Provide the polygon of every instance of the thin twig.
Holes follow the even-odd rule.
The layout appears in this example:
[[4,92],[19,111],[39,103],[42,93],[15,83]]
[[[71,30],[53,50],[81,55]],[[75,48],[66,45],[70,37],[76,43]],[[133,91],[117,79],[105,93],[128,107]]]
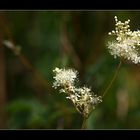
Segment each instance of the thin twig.
[[114,75],[111,81],[104,92],[102,96],[104,97],[104,96],[108,91],[112,85],[117,76],[122,63],[121,59],[117,67]]
[[[108,91],[112,85],[117,76],[122,63],[121,59],[117,67],[114,75],[111,81],[104,92],[102,96],[104,97],[104,96]],[[92,113],[94,111],[92,110],[89,114],[87,118],[84,118],[81,129],[85,129],[86,123],[86,122]]]

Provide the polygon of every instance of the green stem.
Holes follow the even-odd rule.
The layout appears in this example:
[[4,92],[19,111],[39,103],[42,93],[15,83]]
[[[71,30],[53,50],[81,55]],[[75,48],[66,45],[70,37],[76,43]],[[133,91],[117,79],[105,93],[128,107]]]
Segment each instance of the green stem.
[[85,117],[84,117],[81,129],[85,129],[86,127],[86,122],[87,118]]
[[122,63],[121,59],[117,67],[114,75],[111,81],[108,86],[104,92],[102,96],[104,97],[104,96],[108,91],[112,85],[117,76]]
[[[105,90],[102,96],[104,96],[108,91],[112,85],[115,80],[117,76],[122,63],[121,59],[117,67],[113,77],[109,84]],[[85,129],[86,127],[86,122],[89,117],[92,113],[93,109],[89,114],[88,117],[84,117],[81,129]]]

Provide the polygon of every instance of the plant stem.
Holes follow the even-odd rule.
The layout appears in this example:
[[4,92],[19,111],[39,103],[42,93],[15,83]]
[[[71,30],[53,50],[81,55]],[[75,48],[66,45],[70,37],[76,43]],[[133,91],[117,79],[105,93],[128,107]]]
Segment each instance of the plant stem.
[[86,127],[86,122],[87,118],[85,117],[84,117],[81,129],[85,129]]
[[112,85],[117,76],[122,63],[121,59],[117,67],[114,75],[111,81],[104,92],[102,96],[104,97],[104,96],[108,91]]
[[[104,96],[108,91],[112,85],[115,80],[117,76],[122,63],[121,59],[117,67],[113,77],[109,84],[105,90],[102,96]],[[86,122],[89,117],[92,113],[93,109],[89,114],[88,117],[84,117],[81,129],[85,129],[86,125]]]

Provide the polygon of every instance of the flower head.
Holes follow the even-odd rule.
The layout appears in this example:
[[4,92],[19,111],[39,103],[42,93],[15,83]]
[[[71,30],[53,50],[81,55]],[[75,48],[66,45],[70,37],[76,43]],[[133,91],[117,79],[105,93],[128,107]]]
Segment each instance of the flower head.
[[86,87],[83,87],[81,88],[76,89],[76,91],[78,95],[77,99],[78,97],[78,99],[76,103],[77,110],[78,109],[81,113],[82,114],[84,115],[82,116],[88,117],[88,116],[93,109],[95,109],[95,107],[98,103],[102,102],[101,96],[96,97],[98,96],[96,95],[91,91],[92,90]]
[[55,73],[54,80],[55,78],[55,80],[53,84],[53,87],[56,88],[60,87],[61,89],[60,88],[59,92],[68,94],[66,98],[71,100],[74,105],[75,106],[77,111],[85,117],[88,117],[89,113],[94,109],[96,105],[102,101],[100,96],[98,97],[91,91],[92,90],[86,87],[78,88],[75,85],[75,81],[77,77],[77,73],[79,73],[75,70],[69,69],[64,69],[54,68],[56,69],[52,71]]
[[133,33],[130,29],[130,28],[129,24],[130,20],[128,20],[123,23],[120,20],[119,22],[116,16],[115,17],[115,23],[116,21],[115,27],[116,25],[115,32],[113,29],[112,32],[109,32],[109,35],[115,35],[116,37],[117,38],[113,41],[108,43],[108,48],[112,56],[113,54],[114,58],[119,57],[129,60],[134,63],[136,64],[140,63],[140,56],[138,50],[139,52],[140,42],[140,33],[139,29],[138,31],[133,31]]
[[54,87],[56,88],[60,86],[70,86],[74,85],[75,79],[77,78],[77,74],[78,72],[74,70],[70,69],[67,70],[65,69],[54,68],[56,69],[52,71],[56,74],[53,78],[55,79],[55,82],[53,84]]

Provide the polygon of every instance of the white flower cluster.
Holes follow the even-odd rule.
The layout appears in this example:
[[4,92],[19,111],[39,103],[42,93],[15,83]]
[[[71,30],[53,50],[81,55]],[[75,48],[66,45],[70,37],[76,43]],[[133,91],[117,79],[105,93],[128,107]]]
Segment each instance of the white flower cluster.
[[56,88],[60,86],[65,86],[66,87],[73,86],[76,78],[77,78],[77,74],[78,72],[74,70],[70,69],[66,70],[67,69],[63,69],[63,70],[58,68],[54,68],[56,69],[52,71],[57,75],[54,77],[53,77],[55,80],[54,84],[53,82],[53,87]]
[[112,32],[109,32],[109,35],[116,35],[116,40],[112,42],[109,42],[108,44],[108,48],[112,56],[113,54],[114,58],[119,57],[129,60],[136,64],[140,63],[139,46],[140,48],[140,33],[139,29],[138,31],[133,31],[133,33],[130,29],[130,28],[129,24],[130,20],[128,20],[123,23],[120,20],[119,22],[116,16],[114,17],[115,19],[115,23],[116,21],[115,27],[116,25],[115,32],[113,29]]
[[89,113],[94,109],[95,109],[95,107],[98,103],[102,102],[101,96],[93,95],[95,94],[91,91],[92,90],[86,87],[81,87],[83,88],[79,88],[75,89],[75,93],[77,93],[77,97],[76,95],[77,101],[75,102],[76,106],[82,114],[86,117],[88,117]]
[[56,69],[52,71],[55,73],[55,76],[53,77],[55,80],[53,84],[53,86],[55,89],[59,87],[60,87],[60,92],[63,92],[67,94],[67,96],[66,98],[71,100],[79,113],[83,115],[84,117],[88,117],[89,113],[94,109],[95,109],[95,106],[102,101],[101,96],[97,97],[90,89],[86,87],[78,88],[75,87],[75,81],[77,78],[77,76],[78,72],[74,70],[70,69],[64,69],[54,68]]

